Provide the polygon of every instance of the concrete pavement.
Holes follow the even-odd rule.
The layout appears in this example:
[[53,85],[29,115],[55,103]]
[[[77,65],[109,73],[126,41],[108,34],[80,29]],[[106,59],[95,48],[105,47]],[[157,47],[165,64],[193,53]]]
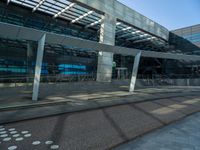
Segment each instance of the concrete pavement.
[[[199,87],[159,87],[155,88],[138,89],[135,93],[122,96],[120,91],[115,91],[114,93],[111,91],[106,94],[105,90],[94,92],[94,91],[87,95],[88,99],[87,100],[83,97],[83,93],[79,93],[72,95],[79,98],[74,98],[58,96],[52,96],[55,100],[49,100],[43,99],[37,102],[33,102],[30,100],[25,102],[23,102],[16,100],[18,104],[14,103],[7,103],[4,100],[3,103],[0,103],[0,123],[5,123],[22,120],[48,116],[65,113],[89,110],[107,107],[125,104],[135,103],[147,101],[154,101],[163,99],[167,99],[167,101],[172,99],[176,100],[191,99],[198,98],[200,95],[199,91]],[[15,102],[15,97],[12,96],[12,101]],[[190,111],[193,112],[194,108]],[[62,97],[64,99],[58,99]],[[113,94],[117,93],[120,95]]]
[[[186,96],[184,97],[175,97],[168,102],[169,99],[165,99],[163,98],[152,101],[140,102],[101,108],[97,109],[72,113],[65,113],[65,114],[35,119],[16,122],[15,123],[1,124],[0,135],[0,149],[9,149],[32,150],[39,149],[43,150],[52,149],[57,149],[61,150],[72,149],[81,150],[90,149],[94,150],[111,149],[116,147],[128,141],[130,141],[155,129],[163,127],[167,125],[199,111],[200,109],[200,99],[196,96]],[[14,118],[16,117],[13,113],[10,117]],[[32,114],[34,112],[26,112]]]
[[162,97],[177,96],[186,96],[191,94],[196,95],[200,91],[200,87],[176,86],[175,87],[171,86],[153,87],[141,88],[137,86],[137,89],[134,94],[134,100],[133,98],[133,94],[129,93],[129,80],[119,81],[115,80],[110,83],[101,83],[93,81],[84,82],[64,83],[53,84],[41,83],[39,97],[39,101],[36,103],[31,100],[32,90],[32,86],[19,87],[7,88],[1,88],[0,93],[0,111],[3,110],[12,108],[16,109],[20,107],[36,106],[56,104],[70,102],[83,102],[87,103],[89,101],[97,101],[100,99],[113,99],[125,97],[129,97],[132,98],[132,101],[137,101],[147,97],[156,98]]
[[180,121],[176,123],[157,130],[138,139],[122,145],[115,149],[116,150],[199,150],[200,148],[200,125],[199,127],[200,119],[200,113],[197,113]]

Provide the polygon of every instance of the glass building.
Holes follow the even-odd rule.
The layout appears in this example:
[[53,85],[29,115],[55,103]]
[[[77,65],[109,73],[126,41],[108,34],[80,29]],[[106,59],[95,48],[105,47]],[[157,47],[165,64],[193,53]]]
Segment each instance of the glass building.
[[[200,27],[199,25],[170,32],[164,27],[133,10],[127,7],[115,0],[110,0],[109,2],[96,0],[92,3],[86,0],[81,1],[77,0],[72,2],[68,0],[2,0],[0,3],[0,23],[8,25],[13,25],[26,28],[69,37],[74,37],[79,39],[126,48],[155,52],[160,52],[176,54],[192,54],[199,55],[200,35]],[[110,77],[115,78],[123,77],[124,78],[130,78],[132,73],[132,69],[135,56],[118,54],[110,55],[110,62],[104,62],[104,52],[102,57],[97,50],[81,47],[75,47],[68,45],[46,43],[42,65],[41,76],[41,81],[58,81],[62,82],[67,81],[92,80],[103,80],[110,81]],[[13,82],[17,80],[17,82],[32,82],[35,70],[37,51],[37,42],[34,41],[15,38],[0,37],[1,44],[0,47],[0,82]],[[195,71],[191,62],[150,57],[151,58],[143,57],[140,63],[139,73],[138,78],[151,78],[155,75],[172,75],[177,78],[184,74],[191,74],[191,69],[194,73]],[[106,64],[107,69],[101,67]],[[183,68],[178,71],[179,66]],[[172,67],[172,64],[178,64]]]

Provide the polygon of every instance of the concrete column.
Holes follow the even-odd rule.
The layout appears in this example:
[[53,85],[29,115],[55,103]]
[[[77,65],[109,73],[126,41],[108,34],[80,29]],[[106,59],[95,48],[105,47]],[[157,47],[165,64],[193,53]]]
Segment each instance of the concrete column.
[[37,101],[38,99],[39,88],[40,80],[42,65],[44,50],[44,48],[46,35],[45,33],[38,42],[37,55],[36,59],[35,74],[33,88],[33,92],[32,99],[33,101]]
[[190,79],[187,79],[187,86],[190,86]]
[[27,57],[29,60],[32,56],[33,58],[33,52],[34,54],[33,50],[34,48],[33,47],[33,43],[29,41],[27,44]]
[[135,57],[133,66],[132,75],[131,79],[129,92],[134,92],[135,88],[136,81],[137,75],[138,70],[140,61],[141,54],[141,50],[140,53],[139,51]]
[[[100,51],[98,55],[98,59],[97,74],[97,81],[100,82],[111,82],[112,75],[113,57],[113,53],[108,52],[104,52]],[[102,19],[103,19],[101,26],[100,33],[100,41],[98,42],[105,44],[111,45],[115,45],[115,38],[116,22],[116,18],[107,14],[105,14]]]
[[28,41],[27,46],[27,82],[28,82],[31,80],[29,79],[31,76],[32,71],[30,67],[31,67],[31,64],[34,53],[34,49],[33,44],[32,42]]

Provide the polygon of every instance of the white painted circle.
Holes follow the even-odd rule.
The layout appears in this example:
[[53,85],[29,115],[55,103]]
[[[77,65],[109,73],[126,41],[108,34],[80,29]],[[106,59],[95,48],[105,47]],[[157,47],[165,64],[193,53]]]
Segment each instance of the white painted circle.
[[4,137],[3,138],[8,136],[8,134],[3,134],[1,135],[0,136],[0,137]]
[[31,134],[25,134],[24,137],[31,137]]
[[11,131],[10,134],[16,134],[18,132],[16,131]]
[[21,135],[19,134],[14,134],[13,137],[19,137]]
[[11,140],[11,138],[9,137],[5,138],[2,140],[6,142]]
[[48,145],[53,144],[53,141],[46,141],[45,144]]
[[23,131],[20,133],[25,134],[29,133],[27,132],[29,131]]
[[15,141],[21,141],[25,138],[22,137],[18,137],[20,138],[16,138]]
[[14,131],[16,129],[14,128],[11,128],[7,130],[11,131]]
[[54,149],[58,149],[59,147],[59,145],[53,145],[49,148]]
[[8,147],[8,150],[13,150],[17,149],[17,146],[12,146]]
[[32,145],[38,145],[42,142],[38,141],[34,141],[33,143],[32,141]]
[[1,131],[0,134],[6,134],[7,131]]
[[0,128],[0,131],[4,131],[6,129],[4,128]]

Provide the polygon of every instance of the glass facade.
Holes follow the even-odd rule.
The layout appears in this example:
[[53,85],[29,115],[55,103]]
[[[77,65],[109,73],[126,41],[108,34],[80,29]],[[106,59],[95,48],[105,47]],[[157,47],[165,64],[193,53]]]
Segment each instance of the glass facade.
[[[45,45],[45,51],[43,61],[41,74],[42,76],[42,81],[53,81],[57,80],[61,81],[76,80],[94,80],[96,77],[97,56],[96,52],[88,51],[84,51],[80,49],[76,49],[72,48],[62,47],[59,45]],[[0,82],[28,82],[32,82],[34,74],[35,68],[36,53],[37,45],[36,43],[31,43],[32,50],[28,53],[32,53],[31,55],[27,54],[27,46],[29,43],[22,41],[17,41],[2,39],[0,39],[1,44],[0,47]]]
[[[180,29],[175,30],[170,33],[169,40],[170,45],[173,45],[175,49],[182,53],[192,55],[200,55],[200,25],[196,25],[194,26],[188,27]],[[191,76],[189,77],[193,76],[194,77],[199,76],[200,72],[200,62],[194,61],[195,62],[189,61],[180,61],[168,60],[165,64],[165,68],[166,74],[173,76],[180,76],[180,78],[182,77],[181,74],[186,75],[186,77]]]
[[[57,45],[45,45],[45,52],[43,60],[41,75],[42,75],[41,81],[50,81],[59,79],[60,81],[77,80],[94,80],[96,77],[97,56],[95,52],[88,51],[84,49],[78,49],[65,46]],[[33,14],[29,9],[21,8],[12,5],[9,7],[6,6],[6,3],[0,2],[0,22],[9,23],[16,25],[22,26],[55,33],[67,35],[94,41],[98,41],[98,37],[99,32],[98,30],[99,26],[95,26],[95,28],[83,28],[84,21],[88,23],[86,19],[76,24],[70,24],[70,20],[62,20],[62,18],[52,19],[52,16],[45,15],[39,12]],[[32,82],[34,74],[35,66],[36,55],[37,43],[32,44],[34,50],[32,55],[30,58],[27,54],[27,41],[19,41],[4,39],[0,39],[1,44],[0,47],[0,82],[28,82]],[[71,13],[75,13],[72,11],[78,11],[78,15],[87,11],[82,9],[78,6],[71,11]],[[27,3],[23,0],[24,4]]]
[[188,27],[180,29],[179,29],[172,31],[172,33],[185,39],[189,41],[195,45],[199,47],[200,47],[200,25],[196,25]]
[[199,33],[195,33],[190,35],[186,35],[182,37],[184,38],[192,42],[192,43],[196,43],[200,42],[200,31]]
[[[101,14],[87,8],[77,5],[65,13],[58,14],[67,6],[69,7],[72,3],[63,3],[63,1],[53,1],[57,4],[52,5],[52,0],[46,0],[42,6],[38,8],[38,11],[31,13],[38,1],[34,0],[13,0],[11,5],[7,6],[5,2],[0,1],[0,22],[9,23],[39,30],[81,38],[98,42],[100,35],[100,24],[99,19],[101,19]],[[127,23],[117,20],[116,29],[115,45],[120,46],[144,50],[164,52],[175,52],[187,54],[200,54],[200,51],[198,45],[200,42],[200,27],[198,26],[179,30],[170,33],[169,38],[169,42],[148,32],[148,28],[146,28],[146,32]],[[97,66],[97,53],[92,51],[59,45],[50,45],[46,44],[44,58],[42,66],[42,81],[49,80],[55,80],[60,77],[60,81],[65,80],[68,78],[73,78],[73,80],[77,80],[80,76],[87,77],[92,80],[96,78]],[[1,43],[0,48],[0,79],[3,80],[8,77],[22,77],[22,82],[26,81],[25,77],[32,78],[34,74],[37,42],[33,44],[33,49],[35,49],[32,56],[28,56],[27,49],[28,41],[19,41],[3,39],[0,39]],[[187,63],[172,62],[153,58],[142,58],[141,62],[141,66],[139,70],[139,78],[144,78],[147,76],[151,77],[155,74],[181,74],[187,74],[191,72],[191,64],[188,68]],[[117,68],[127,68],[127,77],[131,77],[132,66],[134,58],[129,56],[114,55],[114,62],[116,62],[116,68],[113,67],[113,77],[117,78]],[[72,21],[77,19],[90,12],[92,14],[73,24]],[[148,24],[152,24],[152,28],[155,28],[152,21],[150,19]],[[58,18],[52,18],[53,15],[59,14]],[[92,23],[96,23],[94,26],[86,27]],[[163,35],[165,30],[160,28],[160,31]],[[140,21],[141,26],[142,28],[142,21]],[[170,67],[172,63],[174,67]]]

